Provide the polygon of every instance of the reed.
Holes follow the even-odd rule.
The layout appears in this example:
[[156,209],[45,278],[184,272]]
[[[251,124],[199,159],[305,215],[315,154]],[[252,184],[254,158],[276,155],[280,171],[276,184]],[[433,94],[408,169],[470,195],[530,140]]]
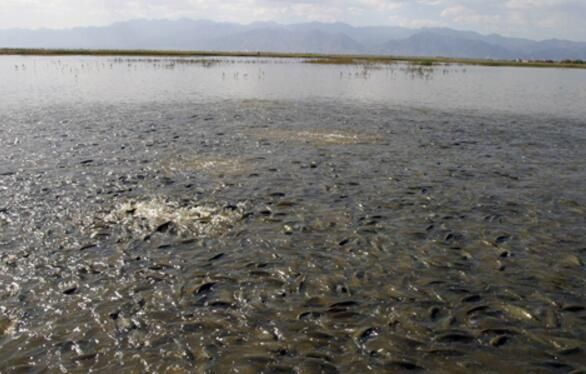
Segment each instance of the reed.
[[131,57],[215,57],[260,57],[269,58],[302,59],[304,63],[334,65],[362,65],[391,64],[399,62],[404,62],[424,66],[432,66],[436,64],[453,64],[487,66],[508,67],[562,68],[586,68],[586,62],[579,60],[549,61],[525,61],[457,58],[401,56],[347,55],[336,55],[305,53],[252,52],[197,51],[151,50],[111,50],[107,49],[101,50],[77,49],[32,49],[4,48],[0,50],[0,55],[51,56],[108,56]]

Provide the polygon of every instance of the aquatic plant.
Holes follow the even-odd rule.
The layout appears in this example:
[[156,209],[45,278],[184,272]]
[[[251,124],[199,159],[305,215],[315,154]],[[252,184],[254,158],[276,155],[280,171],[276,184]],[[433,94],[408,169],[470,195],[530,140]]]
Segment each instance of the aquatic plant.
[[432,60],[425,59],[425,60],[412,61],[408,62],[412,65],[425,66],[434,66],[434,61]]
[[520,60],[503,60],[433,57],[425,58],[413,56],[339,55],[334,55],[307,53],[248,52],[188,51],[156,50],[97,50],[75,49],[30,49],[4,48],[0,50],[0,55],[28,55],[51,56],[102,56],[141,57],[245,57],[283,59],[304,59],[305,63],[320,64],[353,65],[358,64],[391,64],[397,62],[422,62],[426,65],[438,63],[490,66],[525,67],[586,68],[586,63],[581,60],[548,61]]

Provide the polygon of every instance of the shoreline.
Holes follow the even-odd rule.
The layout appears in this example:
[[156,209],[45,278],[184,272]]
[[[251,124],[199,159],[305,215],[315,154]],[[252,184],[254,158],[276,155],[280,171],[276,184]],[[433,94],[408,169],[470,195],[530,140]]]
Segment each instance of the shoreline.
[[477,66],[510,67],[557,68],[580,69],[586,69],[586,63],[534,61],[494,60],[484,59],[454,58],[432,57],[398,56],[364,55],[323,54],[309,53],[248,52],[191,51],[163,50],[134,50],[88,49],[36,49],[14,48],[0,48],[0,56],[99,56],[122,57],[252,57],[295,59],[304,59],[306,63],[333,65],[357,65],[380,64],[409,63],[422,66],[432,66],[436,64],[452,64]]

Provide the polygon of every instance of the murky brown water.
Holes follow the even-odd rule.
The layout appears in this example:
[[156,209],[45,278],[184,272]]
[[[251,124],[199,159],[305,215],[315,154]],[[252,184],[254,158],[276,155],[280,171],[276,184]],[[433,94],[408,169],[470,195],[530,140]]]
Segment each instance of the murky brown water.
[[[155,100],[165,92],[148,91],[143,100],[91,97],[102,89],[90,86],[79,100],[58,98],[51,103],[4,101],[0,120],[0,372],[347,373],[423,371],[453,373],[484,372],[579,372],[586,369],[586,229],[586,126],[576,102],[573,113],[548,115],[523,104],[517,114],[497,109],[499,100],[477,105],[463,97],[457,108],[441,108],[442,98],[434,105],[326,98],[289,98],[251,92],[213,101],[178,95]],[[439,93],[447,82],[437,85],[420,77],[405,79]],[[197,71],[218,73],[226,67],[196,67]],[[48,88],[29,90],[31,99]],[[466,72],[451,76],[466,81]],[[55,85],[70,86],[56,78]]]

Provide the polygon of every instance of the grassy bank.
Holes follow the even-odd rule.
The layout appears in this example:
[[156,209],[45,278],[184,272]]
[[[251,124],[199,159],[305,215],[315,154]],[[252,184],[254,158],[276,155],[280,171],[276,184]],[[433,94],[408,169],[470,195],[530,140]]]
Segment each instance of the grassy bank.
[[107,49],[101,50],[73,49],[27,49],[5,48],[0,50],[0,55],[60,56],[98,56],[143,57],[262,57],[285,58],[310,58],[327,57],[323,55],[299,53],[283,53],[261,52],[230,52],[208,51],[186,51],[164,50],[111,50]]
[[486,66],[527,67],[550,68],[581,68],[586,69],[586,63],[575,61],[566,62],[548,61],[523,61],[453,58],[396,56],[352,55],[331,55],[304,53],[243,52],[192,51],[150,50],[96,50],[74,49],[23,49],[5,48],[0,50],[0,55],[43,56],[110,56],[141,57],[254,57],[277,58],[291,58],[304,59],[308,63],[316,64],[339,65],[390,64],[398,62],[406,62],[423,66],[432,66],[438,64],[456,64]]
[[321,64],[343,65],[362,64],[386,64],[400,62],[405,62],[422,66],[432,66],[442,64],[454,64],[501,67],[525,67],[548,68],[579,68],[586,69],[586,64],[573,62],[529,61],[499,60],[477,59],[453,58],[431,57],[392,56],[320,56],[307,61],[308,63]]

